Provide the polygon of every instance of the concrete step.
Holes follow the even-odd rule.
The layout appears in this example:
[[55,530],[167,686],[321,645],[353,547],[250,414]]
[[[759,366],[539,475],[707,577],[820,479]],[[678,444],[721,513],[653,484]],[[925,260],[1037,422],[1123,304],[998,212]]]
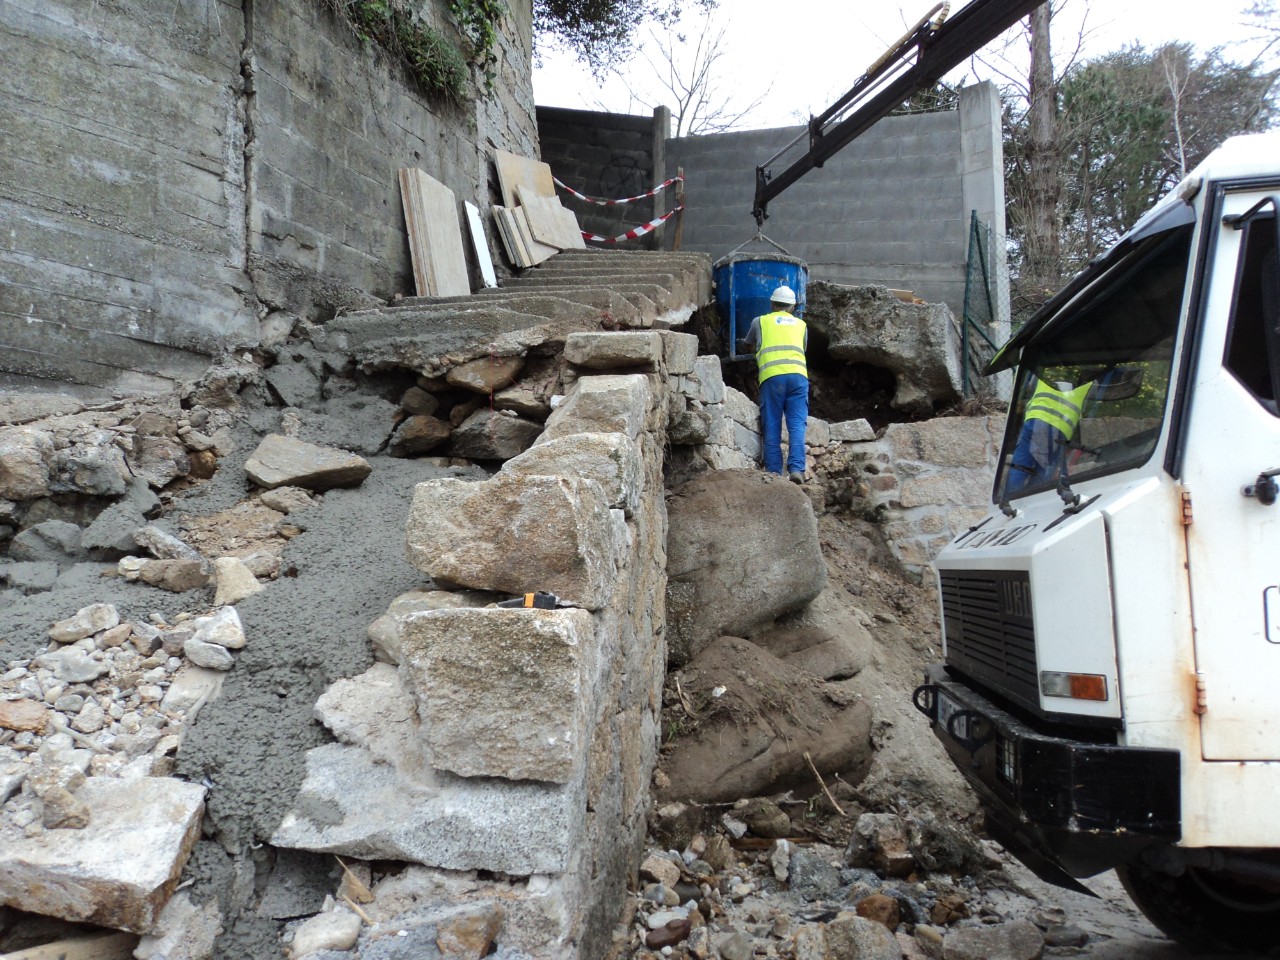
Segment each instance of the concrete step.
[[463,311],[498,308],[528,315],[534,322],[557,317],[572,307],[585,307],[610,316],[619,325],[629,327],[647,326],[646,315],[656,313],[653,302],[643,295],[633,298],[609,288],[567,286],[550,292],[542,290],[495,290],[467,297],[433,298],[406,298],[386,307],[350,312],[342,316],[353,323],[372,322],[385,315],[407,318],[411,315],[414,323],[426,323],[438,318],[451,316]]

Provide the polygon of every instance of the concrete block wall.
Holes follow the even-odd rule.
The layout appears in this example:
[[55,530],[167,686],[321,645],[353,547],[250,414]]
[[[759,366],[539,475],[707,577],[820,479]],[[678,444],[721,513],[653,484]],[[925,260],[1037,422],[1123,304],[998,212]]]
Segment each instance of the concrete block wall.
[[[0,0],[0,55],[23,68],[0,80],[7,144],[0,159],[0,215],[9,228],[0,255],[0,386],[78,385],[82,392],[163,390],[175,380],[193,378],[220,349],[258,343],[261,320],[272,310],[326,319],[343,302],[413,292],[396,170],[417,165],[484,209],[492,197],[492,148],[537,155],[531,88],[532,4],[518,1],[504,22],[495,91],[479,103],[454,108],[428,103],[314,0],[183,0],[162,6],[142,0],[90,5],[69,0]],[[444,0],[434,0],[428,9],[443,24]]]
[[[567,185],[586,195],[603,199],[621,199],[643,194],[665,179],[663,153],[670,126],[670,110],[661,106],[650,117],[539,106],[536,113],[542,160],[550,165],[554,175]],[[577,215],[583,231],[610,238],[658,217],[673,205],[670,191],[632,204],[609,207],[585,203],[560,190],[560,200]],[[664,232],[669,236],[669,226],[662,230],[626,243],[626,249],[657,249]]]
[[[1003,234],[1003,180],[998,93],[990,83],[963,89],[959,110],[885,118],[818,169],[813,170],[771,202],[763,233],[809,264],[811,278],[849,284],[875,284],[915,291],[929,302],[946,302],[957,316],[963,315],[965,270],[971,209]],[[756,234],[752,213],[755,168],[804,131],[802,126],[671,139],[666,146],[667,175],[683,166],[687,179],[683,248],[707,252],[716,260]],[[778,174],[805,149],[807,140],[770,167]]]

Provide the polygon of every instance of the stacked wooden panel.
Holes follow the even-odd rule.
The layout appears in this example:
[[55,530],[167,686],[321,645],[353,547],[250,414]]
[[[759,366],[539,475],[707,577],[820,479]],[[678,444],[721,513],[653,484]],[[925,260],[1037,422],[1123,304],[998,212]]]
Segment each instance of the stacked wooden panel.
[[405,168],[398,171],[414,273],[417,296],[443,297],[471,294],[471,289],[455,196],[448,187],[418,169]]
[[563,249],[580,249],[585,247],[575,215],[561,205],[556,195],[550,168],[547,164],[498,150],[494,159],[504,204],[494,206],[495,219],[509,257],[514,265],[521,268],[534,266]]

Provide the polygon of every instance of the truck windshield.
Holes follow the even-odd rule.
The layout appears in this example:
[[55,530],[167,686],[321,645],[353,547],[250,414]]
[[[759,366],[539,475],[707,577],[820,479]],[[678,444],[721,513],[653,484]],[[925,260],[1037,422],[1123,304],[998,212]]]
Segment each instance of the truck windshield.
[[1147,238],[1075,298],[1024,347],[995,489],[997,503],[1055,487],[1064,478],[1071,483],[1145,463],[1155,449],[1164,420],[1194,225],[1185,224]]

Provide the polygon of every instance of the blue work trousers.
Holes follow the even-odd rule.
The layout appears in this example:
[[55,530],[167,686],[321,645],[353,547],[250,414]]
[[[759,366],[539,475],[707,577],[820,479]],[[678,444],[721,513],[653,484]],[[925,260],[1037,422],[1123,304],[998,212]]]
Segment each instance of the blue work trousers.
[[788,440],[787,472],[804,472],[806,467],[805,456],[805,436],[808,414],[809,381],[802,373],[777,374],[760,384],[760,406],[764,470],[779,474],[783,473],[783,462],[781,446],[781,429],[784,415],[787,424]]

